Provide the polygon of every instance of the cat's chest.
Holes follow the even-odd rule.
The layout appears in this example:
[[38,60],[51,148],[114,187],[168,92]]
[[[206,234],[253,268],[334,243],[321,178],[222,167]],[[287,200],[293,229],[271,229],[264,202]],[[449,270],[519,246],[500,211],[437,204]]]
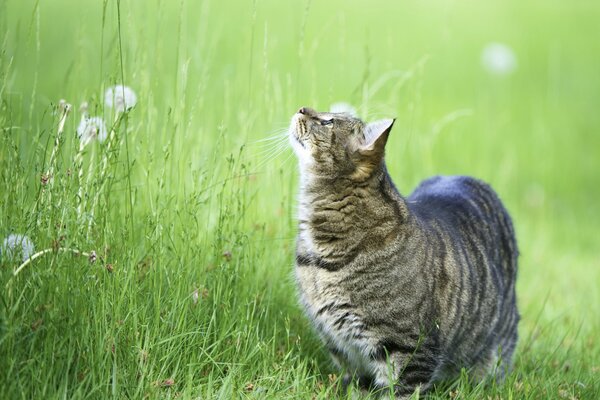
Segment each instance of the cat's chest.
[[353,303],[350,294],[344,291],[341,281],[344,277],[338,272],[333,272],[311,266],[297,266],[296,271],[296,279],[298,284],[301,300],[316,329],[332,350],[343,353],[346,359],[354,368],[366,371],[370,369],[368,365],[368,355],[373,350],[376,340],[367,329],[363,321],[363,313],[358,305]]

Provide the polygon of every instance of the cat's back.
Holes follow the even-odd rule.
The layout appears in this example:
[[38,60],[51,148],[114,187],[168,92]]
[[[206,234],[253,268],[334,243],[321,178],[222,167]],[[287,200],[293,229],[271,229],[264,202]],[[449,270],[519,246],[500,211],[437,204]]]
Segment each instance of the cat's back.
[[412,212],[422,219],[448,220],[448,222],[456,222],[457,218],[468,216],[472,218],[485,218],[492,214],[499,214],[507,215],[507,212],[493,189],[485,182],[469,176],[436,176],[422,181],[419,185],[407,199]]
[[467,238],[471,241],[475,240],[494,254],[494,258],[498,258],[513,265],[510,269],[511,275],[515,272],[516,257],[518,253],[512,221],[506,209],[495,192],[487,183],[469,176],[435,176],[422,182],[407,199],[412,214],[425,225],[443,226],[446,232],[460,242]]

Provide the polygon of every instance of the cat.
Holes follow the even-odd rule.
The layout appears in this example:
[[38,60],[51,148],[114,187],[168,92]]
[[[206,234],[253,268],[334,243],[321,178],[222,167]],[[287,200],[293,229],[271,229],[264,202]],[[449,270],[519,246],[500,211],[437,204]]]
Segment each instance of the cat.
[[500,379],[509,370],[517,339],[518,314],[515,291],[518,252],[511,218],[491,187],[479,180],[467,176],[433,177],[422,182],[408,198],[399,194],[387,171],[384,156],[386,143],[395,120],[389,119],[367,124],[349,114],[323,113],[304,107],[293,116],[289,132],[289,140],[299,160],[300,180],[295,275],[301,303],[336,365],[345,371],[343,379],[345,386],[355,381],[364,390],[392,390],[396,398],[407,398],[416,390],[425,393],[435,381],[456,378],[464,367],[478,381],[493,375]]

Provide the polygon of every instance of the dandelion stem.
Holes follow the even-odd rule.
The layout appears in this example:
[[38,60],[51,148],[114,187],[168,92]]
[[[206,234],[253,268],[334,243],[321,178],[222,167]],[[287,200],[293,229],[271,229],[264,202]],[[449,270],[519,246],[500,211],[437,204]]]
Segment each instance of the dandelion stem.
[[[54,169],[57,156],[60,150],[61,140],[62,134],[66,120],[72,106],[62,99],[59,104],[60,117],[54,144],[49,161],[47,171],[45,175],[48,180],[44,183],[48,186],[48,190],[43,190],[40,188],[42,195],[38,200],[41,200],[41,204],[45,204],[47,201],[48,207],[50,207],[52,196],[52,191],[50,189],[54,180]],[[41,214],[38,214],[37,223],[40,224],[41,220]],[[34,211],[40,203],[37,201],[34,206]]]
[[[89,163],[85,185],[86,190],[90,190],[88,189],[92,187],[92,180],[94,175],[96,155],[96,146],[93,146],[91,150],[91,155]],[[83,205],[83,210],[87,209],[87,198],[86,196],[82,199]]]
[[78,193],[78,200],[77,213],[79,220],[82,214],[83,200],[83,173],[84,175],[83,167],[83,153],[85,145],[85,140],[80,140],[79,150],[75,157],[74,163],[76,168],[78,168],[78,186],[79,184]]
[[60,141],[66,120],[69,112],[71,108],[71,105],[67,103],[63,103],[60,107],[61,114],[58,125],[57,133],[52,153],[49,162],[48,176],[50,181],[53,181],[54,163],[60,145]]
[[90,254],[73,248],[60,248],[56,249],[52,248],[48,248],[40,251],[34,254],[25,261],[13,272],[13,276],[17,276],[20,272],[22,270],[29,264],[36,259],[46,254],[54,251],[61,252],[69,252],[81,256],[90,257]]
[[[131,223],[131,234],[133,238],[135,235],[133,209],[132,187],[131,182],[131,168],[128,144],[127,129],[127,118],[125,118],[124,136],[125,144],[127,168],[127,180],[129,192],[130,223]],[[120,0],[117,0],[117,24],[118,32],[119,56],[122,88],[121,88],[124,101],[125,110],[127,110],[127,103],[125,102],[126,96],[125,97],[124,74],[121,27],[121,19]],[[125,116],[128,113],[124,112]]]
[[[88,230],[87,235],[89,236],[91,230],[97,204],[98,204],[100,195],[103,191],[106,184],[106,178],[108,167],[109,159],[111,156],[111,151],[115,141],[116,133],[116,128],[120,123],[120,118],[122,117],[123,113],[115,111],[114,121],[110,129],[105,150],[102,159],[102,164],[99,177],[100,181],[100,185],[94,196],[89,213]],[[112,156],[116,157],[116,154]]]

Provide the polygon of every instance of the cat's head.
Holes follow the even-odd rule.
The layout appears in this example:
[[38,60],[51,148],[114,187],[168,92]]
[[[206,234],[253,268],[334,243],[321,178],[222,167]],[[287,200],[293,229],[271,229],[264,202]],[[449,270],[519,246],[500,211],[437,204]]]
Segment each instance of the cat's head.
[[358,181],[367,179],[382,165],[385,147],[394,119],[386,119],[367,124],[359,119],[344,113],[321,113],[307,107],[303,107],[293,116],[289,134],[291,143],[300,161],[300,167],[306,172],[320,176],[334,178],[343,177]]

